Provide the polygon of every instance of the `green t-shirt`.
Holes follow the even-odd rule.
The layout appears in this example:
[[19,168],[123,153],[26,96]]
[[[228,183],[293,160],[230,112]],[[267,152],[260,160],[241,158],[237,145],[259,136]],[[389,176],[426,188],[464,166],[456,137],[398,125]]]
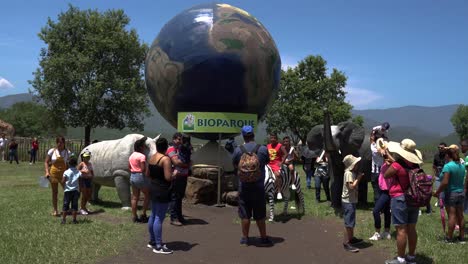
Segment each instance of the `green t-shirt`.
[[358,192],[357,188],[353,189],[349,189],[346,183],[350,183],[354,182],[355,179],[356,181],[356,174],[348,170],[347,169],[344,173],[344,177],[342,195],[342,202],[349,203],[357,203],[358,201]]
[[457,163],[453,161],[451,161],[444,165],[441,175],[441,181],[442,181],[445,173],[449,173],[450,177],[448,187],[447,187],[449,192],[463,192],[464,186],[465,174],[465,170],[464,166],[460,163]]

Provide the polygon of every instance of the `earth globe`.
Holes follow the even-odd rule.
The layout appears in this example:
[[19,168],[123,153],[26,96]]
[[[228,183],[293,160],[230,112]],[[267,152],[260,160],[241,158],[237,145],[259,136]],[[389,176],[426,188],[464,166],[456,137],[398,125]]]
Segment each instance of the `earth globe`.
[[[275,42],[263,25],[254,17],[242,9],[226,4],[209,3],[195,6],[178,14],[164,26],[152,44],[146,57],[145,70],[145,81],[150,98],[161,115],[173,126],[177,128],[177,112],[224,112],[257,114],[259,119],[263,116],[275,95],[278,89],[280,79],[281,61]],[[220,136],[216,133],[194,133],[193,136],[204,139],[215,140]],[[222,134],[223,139],[234,135]]]

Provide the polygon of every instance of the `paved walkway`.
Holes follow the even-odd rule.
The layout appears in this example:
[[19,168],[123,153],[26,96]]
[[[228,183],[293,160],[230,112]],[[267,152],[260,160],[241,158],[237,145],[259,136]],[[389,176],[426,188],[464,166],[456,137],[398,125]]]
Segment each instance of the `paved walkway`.
[[[267,224],[267,232],[274,242],[273,246],[268,248],[252,245],[247,247],[239,245],[241,231],[235,207],[220,208],[204,206],[192,206],[184,205],[184,213],[189,221],[189,225],[178,227],[170,225],[166,218],[163,231],[163,238],[168,247],[174,250],[174,255],[162,255],[153,253],[151,249],[147,248],[148,237],[146,226],[142,226],[141,233],[142,239],[136,240],[135,244],[129,245],[129,249],[117,256],[103,260],[101,263],[162,263],[166,264],[175,263],[179,264],[186,263],[276,263],[326,263],[384,263],[390,256],[381,249],[378,249],[369,243],[365,243],[359,253],[350,253],[343,250],[341,234],[345,231],[341,222],[331,220],[327,221],[306,217],[299,220],[294,218],[284,222],[278,222]],[[251,227],[251,236],[258,236],[258,230],[254,223]]]

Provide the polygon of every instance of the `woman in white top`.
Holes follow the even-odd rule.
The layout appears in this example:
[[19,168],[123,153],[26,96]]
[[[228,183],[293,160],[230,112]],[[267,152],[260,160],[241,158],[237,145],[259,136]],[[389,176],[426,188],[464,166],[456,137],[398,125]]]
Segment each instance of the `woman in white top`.
[[65,139],[62,135],[56,138],[56,147],[49,150],[46,157],[45,162],[45,175],[49,180],[51,184],[52,192],[52,204],[54,210],[52,214],[54,216],[60,216],[57,207],[58,183],[59,183],[63,186],[62,180],[63,174],[68,167],[67,162],[71,153],[68,149],[65,148]]

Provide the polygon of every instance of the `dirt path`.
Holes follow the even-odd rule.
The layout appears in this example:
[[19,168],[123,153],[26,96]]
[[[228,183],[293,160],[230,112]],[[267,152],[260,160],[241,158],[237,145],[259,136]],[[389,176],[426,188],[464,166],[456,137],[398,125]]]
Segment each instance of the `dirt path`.
[[[247,247],[238,245],[241,232],[239,223],[237,219],[236,208],[232,207],[219,208],[204,206],[190,206],[184,205],[184,213],[189,221],[189,225],[178,227],[170,225],[166,218],[163,231],[163,239],[169,248],[175,250],[173,255],[161,255],[153,253],[151,249],[147,248],[148,236],[145,225],[141,229],[143,239],[138,241],[122,254],[111,258],[104,259],[101,263],[162,263],[166,264],[177,263],[284,263],[290,261],[297,263],[382,263],[391,256],[381,250],[376,248],[369,243],[365,243],[359,253],[350,253],[343,250],[342,243],[343,226],[339,222],[319,220],[309,217],[305,217],[300,220],[296,219],[291,219],[285,222],[277,222],[267,225],[267,232],[274,242],[272,247],[266,248],[253,245]],[[258,236],[258,231],[255,225],[251,225],[251,236]]]

